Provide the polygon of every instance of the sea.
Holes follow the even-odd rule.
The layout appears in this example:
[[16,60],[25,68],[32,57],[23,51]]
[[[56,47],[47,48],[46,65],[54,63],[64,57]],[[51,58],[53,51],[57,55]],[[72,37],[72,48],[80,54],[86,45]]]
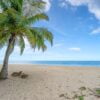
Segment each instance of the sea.
[[[44,65],[55,66],[53,65],[58,66],[67,66],[65,67],[70,66],[78,66],[85,67],[83,66],[92,67],[90,66],[95,67],[100,67],[100,61],[11,61],[8,63],[13,64],[29,64],[40,65]],[[0,61],[0,64],[2,64],[2,61]]]

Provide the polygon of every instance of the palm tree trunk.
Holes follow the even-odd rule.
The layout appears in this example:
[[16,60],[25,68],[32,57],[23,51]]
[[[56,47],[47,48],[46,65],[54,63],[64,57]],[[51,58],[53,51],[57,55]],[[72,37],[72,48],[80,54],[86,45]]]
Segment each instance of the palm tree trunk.
[[5,55],[3,64],[0,74],[0,79],[7,79],[8,77],[8,65],[9,57],[12,52],[14,48],[15,39],[12,35],[9,40],[7,49]]

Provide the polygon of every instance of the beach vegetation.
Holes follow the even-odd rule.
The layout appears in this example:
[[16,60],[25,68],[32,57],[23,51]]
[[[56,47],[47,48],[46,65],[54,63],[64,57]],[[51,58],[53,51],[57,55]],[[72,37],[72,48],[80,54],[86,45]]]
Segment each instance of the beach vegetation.
[[31,47],[31,48],[40,50],[45,51],[47,48],[46,41],[50,42],[51,46],[53,43],[53,36],[51,32],[46,28],[42,27],[38,27],[33,24],[37,23],[39,21],[44,20],[48,21],[49,19],[47,15],[46,15],[44,11],[46,3],[42,1],[38,0],[0,0],[0,48],[3,48],[4,46],[8,46],[7,47],[4,59],[2,68],[0,74],[0,79],[7,79],[8,77],[8,66],[9,58],[12,53],[14,50],[14,48],[16,45],[19,46],[20,50],[20,54],[22,55],[25,48],[25,38],[28,41]]

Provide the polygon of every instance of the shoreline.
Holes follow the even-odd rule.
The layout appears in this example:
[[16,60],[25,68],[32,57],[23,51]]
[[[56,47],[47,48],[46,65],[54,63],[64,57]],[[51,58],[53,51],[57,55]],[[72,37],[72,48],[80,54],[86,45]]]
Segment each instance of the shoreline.
[[[57,65],[43,64],[25,64],[18,63],[14,64],[8,64],[8,66],[12,66],[17,65],[24,66],[22,65],[26,66],[30,66],[37,67],[35,66],[40,67],[56,67],[61,68],[59,67],[64,68],[62,67],[67,68],[100,68],[100,66],[94,66],[88,65],[90,66],[86,65],[88,66],[84,65],[86,66],[82,65],[71,65],[73,66],[69,65]],[[3,65],[1,64],[0,64],[1,67]]]

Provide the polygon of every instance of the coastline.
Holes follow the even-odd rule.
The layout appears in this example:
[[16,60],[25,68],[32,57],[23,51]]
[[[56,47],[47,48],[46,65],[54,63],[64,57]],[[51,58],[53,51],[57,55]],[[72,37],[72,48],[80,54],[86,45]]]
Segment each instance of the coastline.
[[[89,95],[91,94],[91,91],[87,90],[90,89],[99,88],[100,86],[100,68],[98,67],[73,67],[68,67],[60,66],[62,67],[53,66],[51,67],[47,65],[42,65],[24,64],[9,64],[9,79],[8,79],[4,81],[0,81],[0,100],[8,100],[6,99],[13,100],[67,100],[65,99],[68,98],[73,98],[75,95],[76,94],[80,95],[80,88],[82,87],[86,87],[86,89],[83,93],[85,96],[85,100],[98,100],[100,99],[93,95]],[[20,72],[18,71],[22,71],[29,76],[25,79],[22,79],[18,77],[13,77],[10,75],[14,72]],[[77,99],[67,99],[68,100],[79,100]],[[1,64],[0,67],[1,69]]]
[[[84,67],[82,66],[87,67],[91,67],[89,66],[96,67],[100,67],[100,61],[9,61],[9,64],[27,64],[31,65],[29,64],[36,65],[40,65],[53,66],[58,66],[56,67],[62,66],[66,67],[66,66],[70,67],[74,67],[72,66],[77,67]],[[0,63],[1,65],[3,61],[0,61]]]
[[[13,63],[9,63],[11,64],[8,64],[8,66],[23,66],[27,67],[25,66],[36,67],[41,67],[39,68],[46,67],[44,68],[49,67],[55,68],[53,67],[62,68],[90,68],[88,69],[95,68],[100,68],[100,66],[92,65],[94,66],[88,65],[63,65],[49,64],[38,64],[24,63],[15,63],[17,64]],[[0,64],[0,69],[2,66],[2,64]]]

